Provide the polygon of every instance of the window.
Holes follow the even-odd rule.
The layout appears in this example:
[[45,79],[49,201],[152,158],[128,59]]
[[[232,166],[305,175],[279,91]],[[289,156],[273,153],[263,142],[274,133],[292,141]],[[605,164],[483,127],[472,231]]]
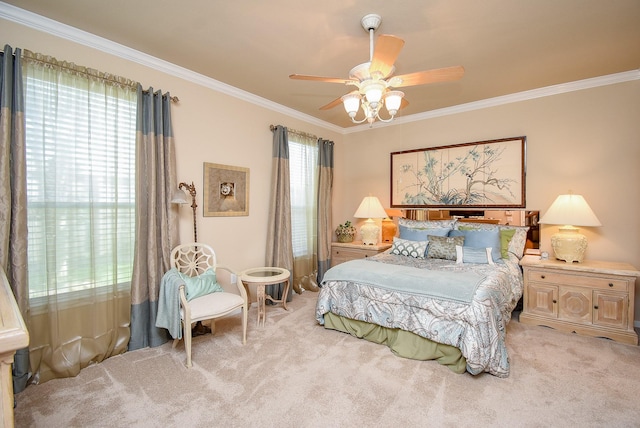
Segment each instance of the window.
[[136,92],[131,88],[108,83],[94,76],[60,67],[25,61],[24,68],[26,139],[29,287],[30,299],[105,287],[129,287],[132,272],[135,224],[135,158]]
[[290,185],[291,205],[291,217],[294,258],[314,255],[317,234],[316,207],[318,185],[317,181],[318,169],[318,149],[316,139],[290,132],[288,133],[289,145]]

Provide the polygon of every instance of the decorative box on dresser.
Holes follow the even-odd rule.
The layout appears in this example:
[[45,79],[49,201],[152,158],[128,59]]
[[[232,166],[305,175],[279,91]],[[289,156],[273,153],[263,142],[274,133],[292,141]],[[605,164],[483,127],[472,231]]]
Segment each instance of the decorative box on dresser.
[[386,250],[393,245],[390,243],[380,243],[376,245],[365,245],[361,242],[355,241],[350,243],[344,243],[334,242],[332,243],[331,264],[332,267],[336,265],[350,260],[366,258],[380,253]]
[[562,331],[607,338],[620,342],[637,345],[638,337],[634,329],[634,303],[636,278],[640,276],[640,272],[630,264],[589,260],[579,263],[571,263],[555,260],[541,260],[539,256],[528,255],[523,257],[520,263],[524,274],[523,309],[519,319],[521,323],[548,326]]

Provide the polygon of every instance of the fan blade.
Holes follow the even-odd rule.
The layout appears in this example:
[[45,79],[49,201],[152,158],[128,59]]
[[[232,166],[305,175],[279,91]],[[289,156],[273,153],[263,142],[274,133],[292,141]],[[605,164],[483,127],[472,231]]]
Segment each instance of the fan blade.
[[[320,110],[328,110],[333,108],[341,104],[342,104],[342,96],[332,101],[326,105],[321,107]],[[356,93],[359,91],[353,91],[349,93]]]
[[370,75],[374,75],[375,72],[379,72],[382,78],[386,77],[392,72],[394,64],[400,52],[404,45],[404,40],[392,35],[380,35],[375,46],[370,68]]
[[462,78],[465,71],[463,66],[454,66],[453,67],[449,67],[424,71],[395,76],[388,80],[389,85],[396,88],[433,83],[454,81]]
[[288,77],[295,80],[301,80],[316,81],[323,82],[336,83],[347,84],[355,80],[340,78],[326,77],[307,75],[292,74]]

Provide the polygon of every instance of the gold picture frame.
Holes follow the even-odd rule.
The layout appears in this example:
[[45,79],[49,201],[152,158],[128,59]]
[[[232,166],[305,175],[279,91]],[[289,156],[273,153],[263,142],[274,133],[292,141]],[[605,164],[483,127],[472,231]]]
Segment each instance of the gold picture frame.
[[203,169],[204,196],[203,211],[203,216],[207,217],[214,216],[249,216],[249,177],[250,173],[249,168],[210,163],[205,162]]

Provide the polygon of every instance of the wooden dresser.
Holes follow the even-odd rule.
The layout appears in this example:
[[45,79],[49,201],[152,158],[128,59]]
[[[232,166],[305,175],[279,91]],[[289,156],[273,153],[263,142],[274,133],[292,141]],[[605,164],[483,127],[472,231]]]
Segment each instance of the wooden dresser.
[[334,242],[331,244],[332,248],[331,257],[331,265],[332,267],[338,264],[351,260],[364,258],[372,256],[382,252],[393,246],[391,243],[380,243],[376,245],[365,245],[356,241],[351,243],[344,243]]
[[520,262],[524,273],[523,310],[520,316],[520,322],[551,327],[563,331],[599,337],[603,337],[625,343],[638,345],[638,337],[634,329],[634,304],[636,279],[640,274],[636,268],[629,264],[588,260],[581,263],[570,263],[554,260],[540,260],[539,256],[527,255]]

